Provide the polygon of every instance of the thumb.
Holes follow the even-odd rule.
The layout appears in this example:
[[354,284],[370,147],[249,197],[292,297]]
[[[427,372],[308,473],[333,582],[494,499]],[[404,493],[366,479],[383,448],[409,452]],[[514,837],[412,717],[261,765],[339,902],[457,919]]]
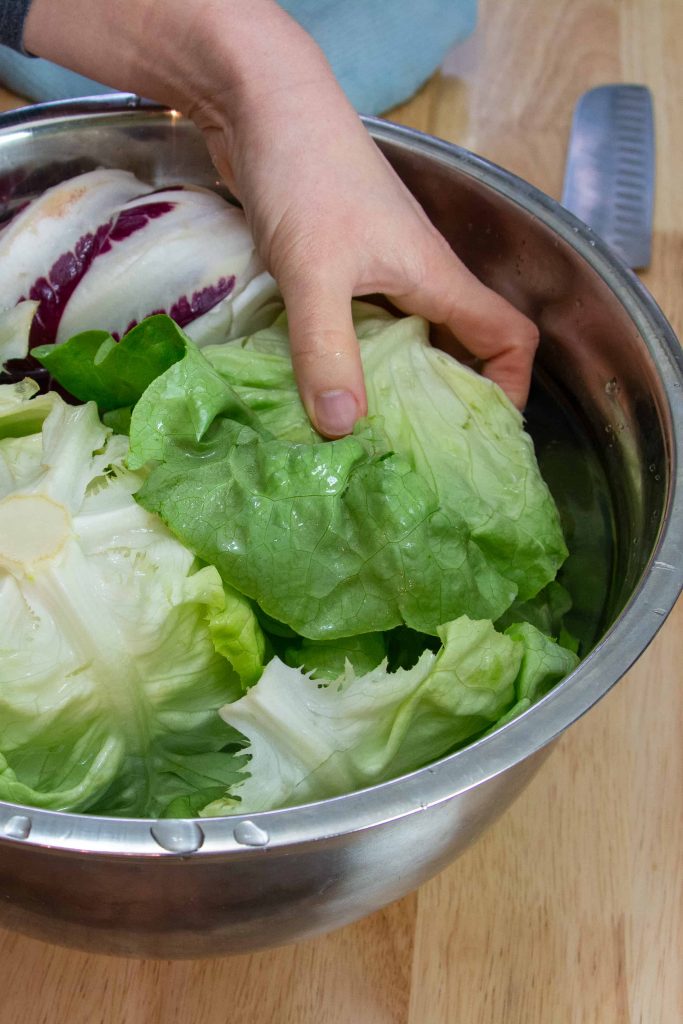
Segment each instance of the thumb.
[[351,432],[357,419],[367,413],[367,402],[359,350],[352,319],[350,290],[308,277],[293,279],[282,288],[288,318],[292,363],[303,403],[314,426],[324,437],[337,438]]

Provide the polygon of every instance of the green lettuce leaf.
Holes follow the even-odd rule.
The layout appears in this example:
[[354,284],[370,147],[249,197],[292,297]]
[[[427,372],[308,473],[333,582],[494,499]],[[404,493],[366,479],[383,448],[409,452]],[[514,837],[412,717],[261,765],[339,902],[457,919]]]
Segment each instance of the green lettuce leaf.
[[[355,302],[354,322],[362,356],[370,416],[381,415],[389,447],[406,458],[437,494],[442,512],[465,526],[491,566],[516,585],[520,601],[532,598],[554,577],[567,555],[557,509],[539,470],[530,437],[524,432],[521,415],[496,385],[429,344],[427,323],[419,317],[396,318],[375,306]],[[305,440],[305,415],[290,365],[287,318],[283,313],[270,327],[247,338],[203,350],[206,357],[251,409],[258,410],[267,398],[271,381],[277,381],[276,397],[268,408],[268,427],[276,437]]]
[[130,465],[135,468],[151,461],[154,465],[137,498],[146,509],[160,515],[177,537],[204,561],[217,567],[226,583],[255,600],[268,615],[312,639],[327,639],[386,630],[405,622],[416,630],[435,634],[439,624],[465,612],[495,619],[513,601],[517,588],[489,565],[463,525],[444,515],[430,486],[401,457],[389,452],[379,424],[370,424],[342,440],[301,445],[269,437],[253,414],[189,341],[187,355],[151,384],[132,412]]
[[554,577],[567,554],[556,506],[538,468],[531,439],[524,431],[521,415],[498,386],[429,344],[427,323],[419,317],[407,317],[378,330],[366,322],[358,326],[370,408],[380,408],[391,445],[408,458],[412,467],[428,480],[436,492],[445,514],[461,515],[488,562],[517,586],[519,600],[531,598]]
[[275,659],[269,663],[260,681],[242,699],[221,709],[222,717],[248,740],[248,778],[242,777],[229,793],[206,806],[201,813],[205,816],[257,811],[312,802],[369,786],[417,769],[520,714],[575,667],[579,660],[527,623],[513,625],[502,635],[488,622],[462,617],[439,630],[443,645],[437,654],[425,650],[413,668],[387,672],[386,661],[364,674],[355,673],[349,664],[336,680],[323,684]]
[[[389,629],[401,624],[434,635],[438,624],[464,613],[497,619],[515,599],[528,600],[553,578],[566,553],[555,506],[538,470],[530,440],[522,429],[521,418],[500,390],[428,344],[425,323],[418,318],[398,319],[362,303],[354,307],[372,411],[378,413],[370,427],[338,442],[320,442],[307,420],[297,394],[288,352],[286,318],[244,340],[206,349],[214,369],[186,338],[184,356],[149,384],[131,418],[131,468],[159,462],[138,499],[162,517],[181,540],[269,614],[310,638],[330,638]],[[98,367],[115,358],[120,379],[136,378],[125,366],[131,346],[110,344]],[[180,335],[178,328],[162,316],[147,321],[150,339],[157,328]],[[290,594],[276,593],[286,575]],[[388,602],[380,607],[390,579]]]
[[[230,342],[202,347],[202,353],[205,357],[248,407],[258,414],[260,423],[278,439],[311,443],[324,440],[312,426],[300,398],[291,361],[287,315],[283,311],[270,325],[247,336]],[[369,303],[353,301],[354,326],[359,340],[389,327],[397,321],[389,312]],[[371,415],[382,415],[382,408],[374,405],[370,410]]]
[[314,679],[335,679],[344,673],[348,664],[356,675],[366,674],[383,662],[387,656],[387,645],[384,633],[377,632],[327,641],[310,641],[303,638],[297,643],[293,643],[285,648],[282,660],[289,666],[299,668]]
[[496,724],[494,728],[499,728],[527,710],[574,669],[580,661],[575,652],[553,641],[529,622],[511,624],[505,631],[505,635],[522,645],[524,651],[520,668],[515,684],[516,702]]
[[100,411],[104,412],[134,405],[151,382],[185,354],[186,341],[184,333],[169,316],[158,314],[147,318],[131,329],[119,342],[106,331],[94,330],[80,333],[61,344],[52,344],[36,347],[31,353],[71,395],[83,401],[95,401]]
[[324,685],[275,659],[269,663],[258,683],[242,699],[221,709],[224,719],[249,740],[249,778],[235,787],[229,796],[206,807],[204,815],[255,811],[310,802],[369,786],[421,767],[488,729],[513,705],[516,681],[524,653],[523,644],[495,631],[491,623],[462,617],[439,630],[444,647],[436,654],[426,650],[413,668],[388,674],[385,663],[358,677],[350,667],[336,680]]
[[308,443],[324,440],[313,427],[300,399],[289,352],[286,318],[283,314],[269,327],[248,338],[203,348],[202,354],[249,408],[257,413],[262,427],[281,440]]
[[256,682],[261,675],[266,657],[266,640],[251,602],[242,594],[233,588],[225,587],[221,599],[211,610],[208,622],[210,635],[216,650],[226,657],[240,677],[243,687],[246,688]]
[[199,350],[186,337],[184,357],[151,383],[133,410],[130,423],[131,446],[127,464],[132,469],[139,469],[149,462],[163,462],[169,453],[174,454],[183,441],[200,441],[208,434],[216,419],[224,418],[230,424],[258,427],[258,419],[206,361]]

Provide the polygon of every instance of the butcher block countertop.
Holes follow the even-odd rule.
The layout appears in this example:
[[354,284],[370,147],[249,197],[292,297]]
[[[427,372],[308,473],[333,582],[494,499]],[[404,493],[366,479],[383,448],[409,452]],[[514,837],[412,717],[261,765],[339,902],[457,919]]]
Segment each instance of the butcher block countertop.
[[[683,1019],[682,881],[683,877],[683,606],[680,602],[653,644],[626,679],[565,735],[526,792],[472,849],[417,892],[354,925],[301,945],[226,959],[186,962],[122,960],[69,951],[0,930],[0,1024],[395,1024],[679,1024]],[[414,99],[390,117],[465,146],[520,175],[555,197],[560,194],[571,114],[578,95],[595,84],[624,81],[648,84],[654,94],[657,142],[656,230],[651,268],[642,278],[683,337],[683,1],[673,0],[482,0],[477,34],[452,52],[443,68]],[[4,92],[0,105],[10,108],[20,101]]]

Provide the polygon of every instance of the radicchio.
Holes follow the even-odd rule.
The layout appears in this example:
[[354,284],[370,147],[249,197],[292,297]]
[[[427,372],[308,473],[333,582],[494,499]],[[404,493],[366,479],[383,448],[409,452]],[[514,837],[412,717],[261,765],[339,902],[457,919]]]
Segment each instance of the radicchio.
[[201,344],[225,340],[265,322],[279,300],[276,285],[259,260],[243,213],[209,190],[179,185],[154,190],[126,171],[100,170],[82,175],[50,189],[15,216],[0,235],[0,305],[8,307],[25,298],[38,303],[31,330],[31,345],[63,340],[85,329],[105,329],[118,338],[143,318],[157,312],[167,312]]
[[86,173],[47,190],[12,218],[0,235],[0,304],[7,309],[26,297],[39,301],[35,341],[53,340],[61,309],[92,258],[93,251],[109,228],[113,211],[145,189],[145,185],[130,173],[117,170],[100,170]]

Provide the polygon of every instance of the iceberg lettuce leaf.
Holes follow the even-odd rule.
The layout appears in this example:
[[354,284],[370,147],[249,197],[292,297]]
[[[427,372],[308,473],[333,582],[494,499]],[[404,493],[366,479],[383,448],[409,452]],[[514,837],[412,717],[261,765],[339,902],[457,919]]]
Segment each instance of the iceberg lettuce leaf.
[[[98,420],[94,404],[71,408],[55,395],[28,400],[26,387],[0,387],[0,760],[0,799],[65,810],[99,810],[110,814],[161,815],[172,801],[203,791],[209,798],[241,772],[240,737],[220,720],[217,709],[243,692],[236,671],[215,649],[207,619],[225,610],[225,590],[215,568],[197,568],[194,556],[133,499],[142,478],[125,468],[126,440],[112,435]],[[35,402],[37,434],[16,436],[18,419]]]
[[221,712],[226,721],[248,739],[249,778],[235,786],[228,796],[205,807],[204,815],[257,811],[315,801],[375,784],[418,768],[480,734],[497,721],[514,702],[516,681],[524,651],[522,643],[495,631],[491,623],[462,617],[439,630],[443,645],[438,654],[426,650],[413,668],[388,674],[385,662],[366,674],[356,675],[350,667],[334,681],[321,683],[275,659],[269,663],[258,683],[241,700],[225,706]]
[[438,630],[443,645],[437,654],[426,650],[412,668],[387,672],[386,661],[366,673],[354,672],[350,665],[333,681],[324,684],[274,658],[259,681],[242,699],[221,709],[222,717],[248,739],[248,778],[244,776],[225,795],[202,810],[203,816],[257,811],[315,801],[370,786],[417,769],[516,717],[573,670],[579,659],[527,623],[513,624],[503,635],[489,622],[472,620],[464,616]]

